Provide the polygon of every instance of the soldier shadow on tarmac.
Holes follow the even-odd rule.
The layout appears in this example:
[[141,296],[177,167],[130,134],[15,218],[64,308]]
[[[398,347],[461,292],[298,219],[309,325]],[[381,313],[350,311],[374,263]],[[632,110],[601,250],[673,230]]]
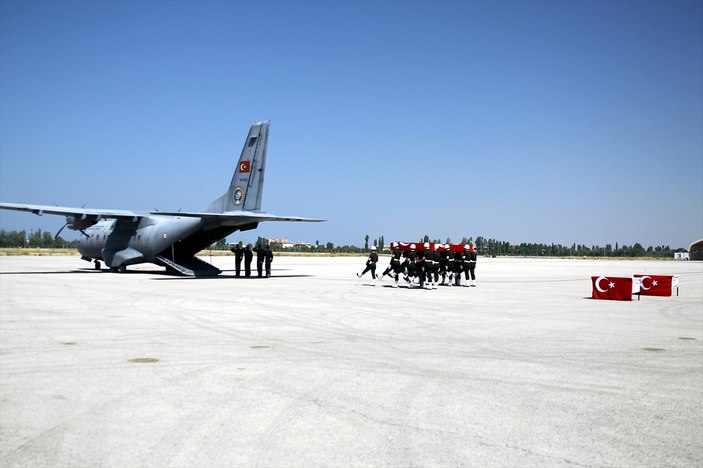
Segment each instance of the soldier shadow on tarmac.
[[[306,278],[313,277],[313,275],[305,274],[280,274],[268,276],[259,276],[255,275],[247,276],[237,276],[233,274],[229,275],[225,272],[234,272],[234,270],[223,270],[221,275],[195,277],[191,276],[175,276],[167,272],[161,272],[162,277],[152,279],[157,280],[204,280],[208,279],[217,280],[240,280],[244,281],[265,280],[274,280],[278,278]],[[155,273],[153,272],[140,272],[143,273]]]

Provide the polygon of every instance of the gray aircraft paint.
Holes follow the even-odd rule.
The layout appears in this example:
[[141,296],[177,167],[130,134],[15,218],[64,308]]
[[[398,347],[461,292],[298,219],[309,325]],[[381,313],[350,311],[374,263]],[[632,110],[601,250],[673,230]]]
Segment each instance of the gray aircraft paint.
[[169,272],[192,276],[209,276],[219,274],[220,270],[196,258],[196,253],[234,232],[254,229],[264,221],[318,222],[324,220],[296,217],[278,216],[260,211],[264,179],[269,128],[270,122],[264,121],[252,125],[246,139],[236,168],[227,191],[208,205],[203,212],[145,212],[4,203],[0,203],[0,209],[25,211],[40,215],[45,213],[66,216],[66,227],[84,233],[79,240],[78,249],[84,260],[95,262],[98,269],[102,260],[113,271],[124,271],[127,265],[149,262],[166,267]]

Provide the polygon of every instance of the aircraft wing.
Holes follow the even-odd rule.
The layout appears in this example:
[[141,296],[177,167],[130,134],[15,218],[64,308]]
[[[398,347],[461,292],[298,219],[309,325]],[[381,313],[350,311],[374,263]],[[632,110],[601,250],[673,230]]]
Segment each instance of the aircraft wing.
[[181,217],[192,217],[215,221],[223,221],[222,225],[235,224],[242,224],[267,221],[310,222],[321,222],[326,220],[289,216],[280,216],[262,212],[248,211],[231,211],[220,213],[196,212],[176,212],[154,211],[148,213],[126,210],[96,209],[55,206],[49,205],[40,205],[5,203],[0,203],[0,209],[4,209],[29,212],[39,215],[48,214],[70,216],[85,220],[90,219],[96,220],[101,219],[120,219],[136,221],[144,216],[155,215]]
[[204,220],[218,221],[225,225],[236,225],[254,223],[266,221],[308,222],[323,222],[326,220],[291,216],[280,216],[268,213],[241,210],[243,211],[231,211],[220,213],[196,212],[170,212],[154,211],[149,214],[158,215],[188,217],[200,218]]
[[29,212],[39,215],[47,214],[69,216],[75,217],[78,219],[92,219],[96,220],[105,218],[114,219],[126,219],[136,221],[140,218],[148,214],[133,211],[123,210],[94,209],[43,205],[18,204],[10,203],[0,203],[0,209],[4,209]]

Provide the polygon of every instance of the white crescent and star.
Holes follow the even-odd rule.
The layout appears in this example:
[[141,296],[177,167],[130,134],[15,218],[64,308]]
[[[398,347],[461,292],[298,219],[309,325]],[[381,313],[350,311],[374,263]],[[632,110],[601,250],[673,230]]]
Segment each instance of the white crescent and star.
[[641,278],[641,286],[640,284],[641,289],[646,290],[647,290],[651,289],[651,287],[656,285],[656,282],[652,282],[652,283],[653,284],[648,287],[646,287],[645,283],[645,279],[653,280],[652,279],[650,276],[644,276],[642,277]]
[[[607,278],[603,276],[601,276],[596,279],[595,283],[594,283],[596,288],[599,292],[603,293],[607,292],[607,290],[601,288],[600,283],[603,280],[607,280]],[[608,287],[612,288],[614,287],[614,283],[610,282]]]

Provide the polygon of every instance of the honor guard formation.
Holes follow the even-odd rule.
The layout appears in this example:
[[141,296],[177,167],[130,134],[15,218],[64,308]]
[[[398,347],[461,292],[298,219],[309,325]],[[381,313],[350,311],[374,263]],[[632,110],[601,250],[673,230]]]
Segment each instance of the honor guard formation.
[[258,277],[263,277],[263,273],[265,268],[265,275],[267,278],[271,276],[271,264],[273,260],[273,253],[269,245],[252,247],[249,243],[244,249],[241,242],[230,249],[235,255],[235,275],[240,278],[242,261],[244,260],[245,277],[251,277],[251,265],[254,252],[256,252],[257,262],[257,269]]
[[[378,277],[380,281],[387,275],[394,280],[393,287],[397,289],[401,275],[409,288],[437,289],[437,286],[459,286],[476,287],[476,281],[475,270],[477,258],[476,252],[471,244],[437,244],[426,242],[422,244],[392,242],[391,247],[391,257],[389,267]],[[373,284],[376,285],[376,265],[378,258],[376,247],[372,247],[363,272],[356,274],[359,279],[370,270]]]

